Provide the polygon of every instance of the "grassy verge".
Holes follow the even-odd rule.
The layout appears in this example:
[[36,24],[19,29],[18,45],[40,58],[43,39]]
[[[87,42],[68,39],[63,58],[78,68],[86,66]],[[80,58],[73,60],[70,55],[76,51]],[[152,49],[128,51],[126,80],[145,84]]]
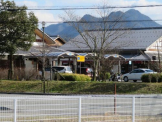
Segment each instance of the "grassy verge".
[[[115,85],[116,83],[116,93],[119,94],[162,94],[162,83],[127,83],[121,82],[123,83],[117,82],[109,82],[105,83],[99,82],[79,82],[55,81],[49,81],[47,82],[46,83],[46,93],[53,93],[72,94],[114,94]],[[43,85],[41,81],[12,81],[2,80],[4,81],[0,81],[0,92],[7,93],[42,93]]]

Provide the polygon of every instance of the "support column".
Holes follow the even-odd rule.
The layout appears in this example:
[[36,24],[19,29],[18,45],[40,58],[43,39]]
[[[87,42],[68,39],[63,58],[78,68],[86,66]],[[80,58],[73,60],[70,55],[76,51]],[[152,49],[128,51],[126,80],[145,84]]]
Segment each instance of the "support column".
[[70,58],[68,58],[68,66],[70,66]]
[[60,57],[58,57],[58,66],[60,66]]
[[79,101],[78,112],[78,122],[81,122],[81,114],[82,110],[81,112],[82,105],[81,107],[82,102],[81,97],[79,97]]
[[14,99],[14,122],[18,121],[17,120],[17,99]]
[[133,96],[132,99],[132,122],[135,122],[135,96]]
[[53,75],[52,68],[52,58],[49,58],[50,68],[50,80],[52,80],[52,73]]
[[121,73],[121,64],[119,59],[118,66],[118,74]]
[[75,56],[73,59],[74,71],[74,73],[77,73],[77,60]]

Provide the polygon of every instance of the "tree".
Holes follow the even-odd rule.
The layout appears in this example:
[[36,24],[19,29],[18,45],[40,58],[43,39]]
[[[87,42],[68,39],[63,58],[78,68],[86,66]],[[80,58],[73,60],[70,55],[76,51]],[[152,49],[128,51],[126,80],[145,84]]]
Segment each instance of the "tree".
[[[77,37],[71,40],[71,44],[75,44],[78,48],[80,48],[86,52],[92,53],[92,57],[91,57],[94,63],[93,68],[94,69],[93,76],[94,77],[93,80],[96,80],[96,71],[99,71],[100,64],[103,59],[105,52],[112,52],[118,49],[124,45],[124,46],[128,45],[132,42],[129,42],[129,44],[125,44],[124,42],[119,42],[119,43],[116,41],[117,39],[122,37],[125,33],[127,33],[129,29],[124,31],[119,31],[125,27],[125,23],[119,22],[123,20],[127,17],[125,17],[122,12],[116,12],[118,13],[114,14],[112,8],[106,5],[104,1],[104,5],[97,7],[96,6],[97,12],[98,16],[99,14],[100,19],[96,19],[96,20],[92,18],[92,20],[86,19],[87,18],[82,18],[77,15],[75,15],[73,11],[66,11],[66,17],[62,17],[64,21],[69,23],[69,24],[75,28],[75,29],[79,34],[79,38],[77,38]],[[93,9],[93,13],[95,13],[94,11]]]
[[27,13],[27,7],[25,6],[17,7],[13,0],[12,2],[8,1],[5,2],[1,1],[0,21],[0,53],[4,55],[6,53],[8,53],[10,58],[10,63],[8,79],[12,79],[13,75],[13,67],[14,69],[13,62],[13,55],[18,49],[27,50],[31,47],[32,42],[36,40],[35,39],[34,31],[37,27],[38,23],[38,19],[35,16],[33,12],[31,12]]

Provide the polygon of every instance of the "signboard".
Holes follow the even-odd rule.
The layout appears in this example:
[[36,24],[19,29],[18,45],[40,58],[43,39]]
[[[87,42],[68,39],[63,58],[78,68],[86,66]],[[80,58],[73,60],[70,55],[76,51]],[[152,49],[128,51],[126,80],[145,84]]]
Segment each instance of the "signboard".
[[77,62],[85,62],[85,56],[77,56]]
[[114,54],[113,57],[118,58],[120,56],[118,54]]
[[132,61],[129,61],[129,65],[133,64],[132,63]]
[[65,53],[70,56],[74,55],[75,54],[71,52],[67,52],[69,53]]

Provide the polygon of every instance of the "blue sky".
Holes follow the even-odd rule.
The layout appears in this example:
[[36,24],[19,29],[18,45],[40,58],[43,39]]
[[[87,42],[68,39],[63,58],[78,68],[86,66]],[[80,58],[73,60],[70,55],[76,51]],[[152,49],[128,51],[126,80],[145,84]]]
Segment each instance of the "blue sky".
[[[141,5],[157,5],[161,4],[162,6],[162,0],[11,0],[9,1],[14,1],[18,6],[25,5],[29,7],[27,8],[39,8],[43,7],[50,8],[53,6],[59,6],[57,7],[63,6],[61,7],[70,6],[75,6],[73,7],[80,6],[85,6],[92,7],[100,5],[104,5],[102,3],[105,1],[108,5],[115,6],[124,6]],[[60,17],[61,16],[62,16],[66,13],[63,11],[42,11],[38,10],[40,11],[33,11],[39,20],[40,22],[44,21],[48,23],[47,25],[49,25],[49,23],[47,22],[62,21]],[[140,11],[142,13],[148,16],[154,20],[158,19],[162,19],[161,13],[162,11],[162,7],[156,7],[152,8],[134,8]],[[76,10],[78,11],[74,11],[79,15],[82,16],[86,14],[89,14],[94,13],[94,10]],[[121,11],[126,11],[129,9],[124,9]],[[122,9],[117,9],[120,10]],[[3,0],[5,1],[7,0]]]

